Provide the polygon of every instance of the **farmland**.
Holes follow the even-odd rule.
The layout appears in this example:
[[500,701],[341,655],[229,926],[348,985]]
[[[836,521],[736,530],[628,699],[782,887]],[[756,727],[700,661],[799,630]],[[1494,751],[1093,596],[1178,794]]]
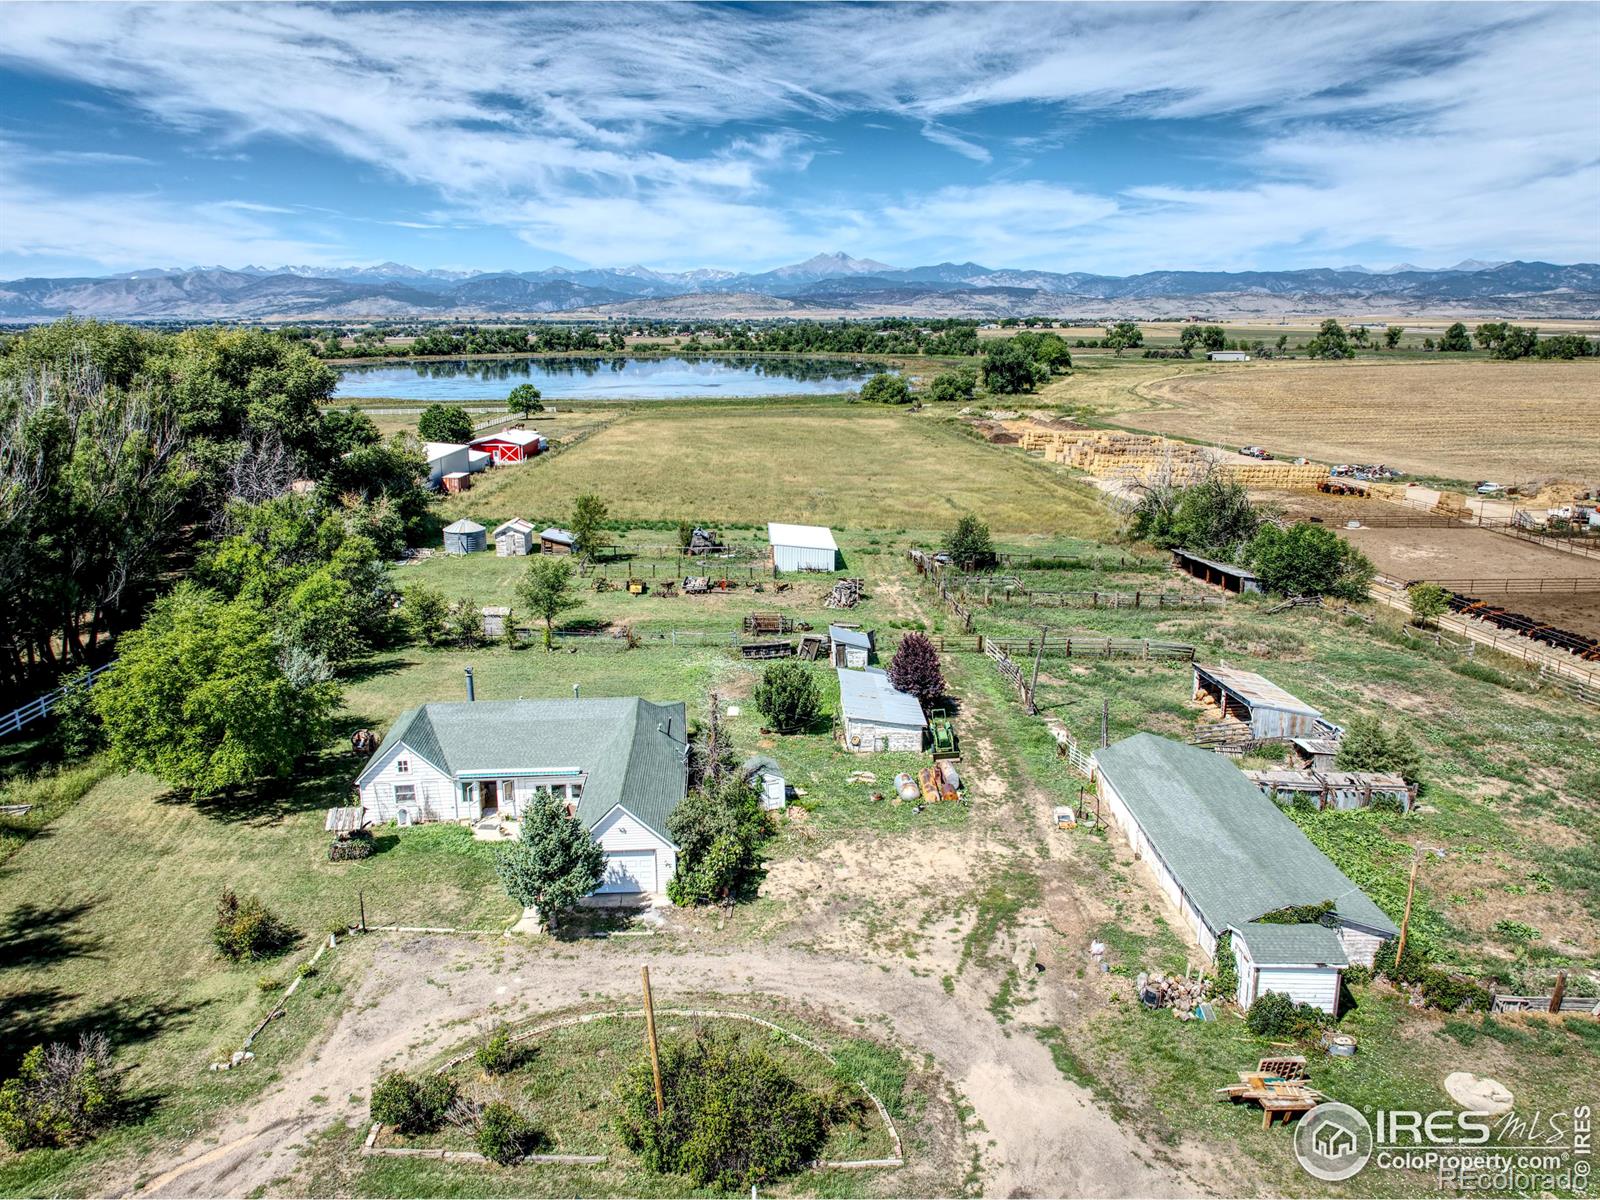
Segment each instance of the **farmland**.
[[1457,480],[1494,478],[1509,482],[1546,478],[1589,480],[1600,478],[1600,432],[1574,408],[1574,398],[1600,390],[1600,368],[1593,363],[1405,362],[1253,362],[1241,364],[1187,364],[1101,359],[1067,380],[1049,386],[1043,397],[1060,405],[1085,407],[1097,418],[1115,424],[1232,446],[1258,443],[1279,456],[1303,455],[1324,462],[1382,462],[1414,474]]

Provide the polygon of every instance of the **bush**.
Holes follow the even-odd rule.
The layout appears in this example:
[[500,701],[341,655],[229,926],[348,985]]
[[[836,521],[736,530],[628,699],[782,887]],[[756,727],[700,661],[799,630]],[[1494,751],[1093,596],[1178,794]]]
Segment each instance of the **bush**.
[[1260,1037],[1287,1037],[1297,1040],[1306,1040],[1318,1034],[1331,1020],[1328,1014],[1309,1004],[1296,1004],[1289,996],[1275,992],[1266,992],[1257,997],[1248,1010],[1247,1025],[1252,1033]]
[[941,547],[955,565],[966,571],[994,566],[996,559],[989,527],[972,514],[968,513],[961,516],[954,528],[945,533]]
[[661,1051],[661,1071],[666,1113],[657,1117],[651,1067],[647,1059],[637,1062],[622,1085],[617,1130],[625,1145],[652,1171],[687,1176],[694,1186],[739,1191],[791,1174],[813,1158],[822,1145],[830,1122],[848,1110],[842,1091],[825,1095],[813,1094],[788,1075],[778,1061],[760,1047],[748,1047],[703,1032],[693,1040],[668,1044]]
[[1297,522],[1285,529],[1271,524],[1261,527],[1249,544],[1247,555],[1264,588],[1274,594],[1286,596],[1329,596],[1354,601],[1365,600],[1374,575],[1373,565],[1362,553],[1325,526]]
[[405,1134],[433,1133],[442,1126],[447,1112],[456,1100],[458,1091],[456,1083],[444,1075],[436,1074],[415,1078],[397,1070],[382,1075],[373,1088],[369,1109],[372,1119]]
[[902,639],[889,665],[888,678],[897,690],[913,695],[925,706],[945,693],[945,683],[937,651],[932,642],[927,636],[918,632],[909,632]]
[[255,896],[241,901],[231,889],[224,889],[217,903],[214,941],[221,955],[234,961],[250,961],[270,957],[285,950],[294,939],[294,933]]
[[1232,1000],[1236,997],[1238,986],[1237,968],[1231,945],[1231,931],[1227,931],[1218,936],[1213,963],[1213,973],[1208,983],[1207,993],[1209,997]]
[[1414,934],[1407,941],[1404,959],[1397,968],[1395,957],[1399,939],[1389,939],[1380,946],[1374,957],[1373,973],[1384,977],[1396,983],[1416,982],[1426,965],[1426,956],[1417,938]]
[[509,1028],[503,1024],[497,1026],[475,1049],[475,1059],[479,1067],[489,1074],[502,1074],[514,1068],[520,1059],[519,1047],[511,1040]]
[[1389,730],[1375,717],[1359,716],[1353,719],[1340,741],[1335,763],[1337,770],[1353,772],[1383,772],[1399,774],[1409,785],[1418,786],[1421,781],[1421,750],[1413,739],[1402,729]]
[[726,770],[717,778],[707,777],[702,786],[690,792],[668,818],[668,829],[679,847],[677,869],[667,886],[669,898],[679,906],[714,903],[739,897],[753,890],[761,869],[761,846],[771,834],[771,824],[760,806],[759,796],[744,771]]
[[1489,992],[1472,980],[1451,974],[1436,968],[1429,967],[1422,970],[1420,984],[1423,997],[1429,1006],[1448,1012],[1471,1011],[1488,1011],[1491,1000]]
[[911,401],[911,393],[909,385],[901,375],[882,373],[873,376],[862,386],[858,399],[863,402],[885,404],[905,404]]
[[977,382],[977,372],[971,368],[963,367],[936,375],[927,388],[926,398],[932,402],[971,403],[974,398]]
[[63,679],[63,693],[52,706],[51,713],[55,720],[55,739],[63,755],[69,762],[85,758],[102,748],[106,742],[104,730],[92,704],[88,677],[89,667],[81,667]]
[[1496,933],[1510,940],[1524,943],[1540,939],[1542,935],[1538,929],[1526,923],[1508,918],[1497,921],[1494,927]]
[[405,627],[413,640],[424,645],[437,645],[443,638],[450,610],[449,603],[439,591],[425,584],[417,583],[409,586],[403,590],[402,617]]
[[478,1119],[478,1127],[475,1140],[478,1151],[491,1161],[503,1166],[512,1164],[531,1151],[537,1141],[537,1130],[526,1117],[508,1104],[500,1101],[490,1101],[482,1107]]
[[1420,582],[1412,585],[1407,589],[1408,602],[1411,609],[1413,622],[1420,626],[1428,626],[1448,610],[1448,593],[1436,583]]
[[361,830],[352,833],[344,840],[336,839],[331,842],[329,848],[329,860],[333,862],[350,861],[358,861],[369,857],[374,853],[375,845],[370,830]]
[[0,1086],[0,1135],[14,1151],[82,1144],[107,1124],[115,1112],[120,1096],[119,1084],[112,1067],[110,1044],[104,1033],[83,1034],[75,1047],[63,1042],[31,1048],[24,1057],[18,1075]]
[[800,662],[779,662],[767,667],[754,691],[752,699],[756,707],[780,734],[804,731],[815,722],[821,710],[821,697],[812,672]]

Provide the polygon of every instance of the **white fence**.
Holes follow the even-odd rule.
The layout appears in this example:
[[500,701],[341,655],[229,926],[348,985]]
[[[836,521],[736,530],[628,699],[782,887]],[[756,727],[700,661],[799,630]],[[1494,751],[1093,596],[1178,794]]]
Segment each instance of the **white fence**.
[[113,664],[104,664],[91,670],[83,680],[52,691],[0,717],[0,738],[19,732],[28,725],[48,715],[60,699],[72,688],[89,686]]

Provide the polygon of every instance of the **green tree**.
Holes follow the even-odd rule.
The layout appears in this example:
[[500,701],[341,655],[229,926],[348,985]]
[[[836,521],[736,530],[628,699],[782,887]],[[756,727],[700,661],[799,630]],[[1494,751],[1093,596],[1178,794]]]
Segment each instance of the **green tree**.
[[298,757],[322,742],[339,689],[327,682],[296,682],[286,672],[267,612],[247,600],[227,601],[185,582],[156,604],[144,625],[122,638],[117,665],[98,680],[92,692],[94,708],[104,724],[113,760],[125,768],[149,772],[170,785],[200,795],[215,794],[266,778],[287,776]]
[[1207,352],[1224,349],[1227,341],[1225,330],[1221,326],[1211,325],[1203,326],[1200,332],[1202,344]]
[[950,371],[942,372],[931,380],[926,394],[929,401],[968,404],[974,399],[977,383],[977,373],[971,368],[963,367]]
[[966,571],[990,565],[995,561],[993,545],[989,527],[973,514],[967,513],[958,518],[956,525],[944,534],[941,548],[956,566]]
[[1140,347],[1143,343],[1143,334],[1136,322],[1122,320],[1107,328],[1104,343],[1113,348],[1117,357],[1121,356],[1124,349]]
[[62,693],[50,711],[55,723],[55,739],[64,757],[70,761],[85,758],[99,750],[105,741],[103,728],[94,710],[91,697],[90,667],[84,666],[71,673],[63,680]]
[[1539,345],[1538,330],[1516,325],[1505,325],[1502,333],[1490,349],[1490,356],[1496,359],[1513,360],[1531,357],[1537,353]]
[[1379,772],[1399,774],[1409,785],[1418,786],[1422,780],[1422,753],[1415,741],[1402,729],[1389,730],[1376,717],[1358,716],[1352,720],[1340,739],[1335,765],[1338,770],[1352,772]]
[[1397,348],[1405,331],[1403,326],[1391,324],[1385,330],[1384,339],[1386,348],[1392,350]]
[[678,522],[677,531],[677,540],[680,554],[687,552],[693,543],[694,526],[692,522],[685,520]]
[[1189,324],[1184,327],[1180,334],[1180,346],[1185,356],[1191,355],[1196,345],[1200,344],[1202,337],[1202,331],[1198,325]]
[[1250,543],[1248,557],[1263,586],[1271,593],[1288,596],[1331,596],[1354,601],[1365,600],[1374,575],[1373,565],[1363,554],[1326,527],[1305,522],[1298,522],[1285,528],[1270,524],[1262,526]]
[[572,567],[568,558],[539,556],[530,559],[529,565],[517,587],[517,597],[521,606],[544,623],[544,644],[546,651],[552,648],[554,622],[563,614],[582,607],[582,602],[574,592]]
[[1352,343],[1357,346],[1366,347],[1370,341],[1369,333],[1364,325],[1350,325],[1346,331],[1347,335]]
[[444,638],[450,603],[439,590],[419,581],[408,586],[402,594],[402,615],[405,627],[413,640],[425,645],[439,645]]
[[1354,352],[1349,343],[1349,339],[1345,330],[1336,319],[1330,318],[1323,321],[1316,336],[1307,345],[1307,350],[1311,357],[1326,359],[1348,359],[1354,357]]
[[1480,349],[1492,350],[1496,348],[1505,337],[1509,326],[1504,322],[1486,322],[1478,325],[1474,331],[1473,337]]
[[563,802],[548,795],[524,806],[518,839],[500,848],[496,860],[497,873],[509,896],[525,908],[535,908],[547,930],[553,927],[557,915],[574,906],[600,884],[604,869],[604,853],[580,821],[567,815]]
[[71,1146],[85,1142],[114,1120],[121,1096],[118,1077],[114,1069],[109,1039],[99,1031],[80,1034],[78,1042],[34,1046],[23,1057],[18,1074],[0,1086],[0,1136],[14,1151]]
[[1040,379],[1041,368],[1019,347],[1014,344],[1014,338],[992,340],[988,343],[983,364],[983,383],[988,392],[999,394],[1015,394],[1033,391]]
[[583,559],[591,561],[611,543],[605,527],[608,511],[607,504],[595,493],[584,493],[575,498],[569,529],[573,536],[573,552]]
[[812,672],[802,662],[776,662],[766,668],[753,693],[753,703],[779,733],[802,732],[815,722],[821,710],[821,696]]
[[543,411],[542,395],[539,389],[531,383],[524,383],[512,388],[508,398],[508,411],[520,414],[527,420],[533,413]]
[[1449,326],[1438,342],[1438,351],[1443,352],[1461,352],[1470,351],[1472,347],[1471,339],[1465,325],[1459,321]]
[[862,387],[858,397],[861,402],[896,405],[909,403],[912,399],[910,387],[903,376],[885,372],[873,375]]
[[668,829],[679,848],[677,868],[667,887],[670,899],[680,905],[716,903],[746,895],[761,872],[761,848],[772,832],[749,773],[728,769],[715,778],[708,777],[682,800],[668,819]]
[[1147,489],[1136,509],[1130,530],[1134,537],[1168,549],[1181,549],[1230,560],[1238,556],[1260,527],[1261,518],[1244,485],[1213,476],[1198,484],[1181,488],[1158,484]]
[[463,443],[471,441],[474,432],[471,418],[463,406],[434,403],[425,408],[418,420],[418,434],[424,442]]
[[1439,585],[1426,582],[1412,584],[1407,590],[1408,600],[1411,610],[1413,622],[1418,625],[1426,626],[1431,624],[1448,609],[1448,593]]

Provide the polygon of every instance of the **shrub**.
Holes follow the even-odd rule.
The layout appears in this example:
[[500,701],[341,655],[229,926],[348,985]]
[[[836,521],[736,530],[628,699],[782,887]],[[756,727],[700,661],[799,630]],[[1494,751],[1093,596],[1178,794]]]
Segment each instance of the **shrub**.
[[375,844],[370,831],[361,830],[352,833],[345,840],[336,839],[331,842],[329,848],[329,860],[334,862],[347,861],[358,861],[371,856],[375,850]]
[[501,1165],[510,1165],[529,1153],[536,1143],[537,1133],[531,1122],[522,1114],[508,1104],[500,1101],[490,1101],[482,1107],[478,1119],[478,1127],[475,1140],[478,1151],[491,1161]]
[[1349,987],[1364,986],[1370,983],[1373,977],[1373,969],[1360,964],[1352,964],[1344,969],[1343,976],[1344,983]]
[[501,1023],[475,1048],[475,1059],[479,1067],[489,1074],[502,1074],[514,1068],[520,1059],[519,1047],[511,1040],[509,1028]]
[[1406,590],[1414,624],[1426,627],[1448,610],[1448,593],[1436,583],[1420,582],[1412,585]]
[[397,1070],[382,1075],[374,1086],[369,1106],[371,1118],[402,1133],[415,1134],[434,1132],[442,1126],[447,1112],[457,1099],[457,1084],[447,1076],[436,1074],[415,1078]]
[[1335,763],[1337,770],[1356,772],[1389,772],[1399,774],[1409,785],[1420,785],[1422,754],[1415,741],[1402,729],[1389,730],[1375,717],[1359,716],[1353,719],[1340,741]]
[[1207,996],[1230,1000],[1236,998],[1238,985],[1237,968],[1231,945],[1231,931],[1226,931],[1218,937],[1213,962],[1213,973],[1208,983]]
[[709,776],[677,806],[668,819],[668,829],[679,847],[677,869],[668,885],[668,897],[677,905],[707,904],[735,898],[752,890],[761,868],[761,847],[772,831],[749,776],[741,771],[727,770],[715,777]]
[[666,1113],[658,1118],[649,1060],[638,1061],[622,1085],[617,1130],[625,1145],[652,1171],[687,1176],[694,1186],[741,1191],[792,1173],[813,1157],[824,1141],[829,1123],[847,1109],[842,1092],[820,1095],[809,1091],[788,1075],[778,1061],[761,1048],[740,1046],[730,1039],[702,1033],[692,1040],[669,1044],[661,1050],[661,1071]]
[[241,901],[231,889],[224,889],[217,903],[214,941],[221,955],[235,961],[250,961],[270,957],[285,950],[294,939],[293,931],[265,906],[259,898],[253,897]]
[[885,404],[905,404],[911,401],[910,387],[903,377],[897,374],[881,373],[873,376],[862,386],[858,399],[863,402]]
[[942,540],[941,549],[948,554],[955,565],[966,571],[993,566],[996,560],[989,527],[972,513],[961,515],[954,528],[946,532]]
[[945,684],[937,651],[930,638],[918,632],[910,632],[903,637],[889,665],[888,676],[895,689],[914,695],[924,706],[944,694]]
[[1496,921],[1495,932],[1510,940],[1524,943],[1540,939],[1542,935],[1538,929],[1526,923],[1507,918]]
[[105,732],[92,704],[88,678],[89,667],[81,667],[63,679],[63,691],[52,707],[51,713],[55,720],[55,738],[65,758],[74,761],[87,757],[103,747],[105,743]]
[[802,732],[815,722],[821,710],[821,697],[812,672],[800,662],[779,662],[767,667],[753,694],[753,703],[780,733]]
[[1491,1000],[1489,992],[1470,979],[1452,975],[1436,968],[1429,967],[1422,969],[1420,983],[1422,995],[1429,1006],[1448,1012],[1469,1011],[1488,1011]]
[[1374,575],[1373,565],[1362,553],[1325,526],[1297,522],[1286,528],[1268,524],[1261,527],[1248,546],[1247,555],[1263,586],[1274,594],[1289,596],[1331,596],[1354,601],[1365,600]]
[[402,613],[404,624],[413,640],[426,645],[436,645],[442,640],[449,615],[449,603],[439,591],[425,584],[417,583],[404,588]]
[[1426,956],[1417,938],[1414,934],[1407,941],[1404,958],[1397,968],[1395,956],[1399,939],[1389,939],[1382,944],[1374,955],[1373,973],[1397,983],[1416,982],[1426,965]]
[[977,382],[977,372],[971,368],[963,367],[936,375],[927,388],[926,398],[933,402],[971,403],[974,398]]
[[24,1057],[18,1075],[0,1086],[0,1135],[15,1151],[82,1144],[107,1124],[114,1113],[121,1093],[112,1066],[109,1040],[101,1032],[82,1034],[76,1046],[61,1042],[32,1048]]
[[1276,992],[1266,992],[1257,997],[1248,1010],[1247,1025],[1252,1033],[1261,1037],[1285,1036],[1298,1040],[1304,1040],[1314,1036],[1330,1022],[1329,1015],[1316,1007],[1304,1003],[1296,1004],[1289,996]]

